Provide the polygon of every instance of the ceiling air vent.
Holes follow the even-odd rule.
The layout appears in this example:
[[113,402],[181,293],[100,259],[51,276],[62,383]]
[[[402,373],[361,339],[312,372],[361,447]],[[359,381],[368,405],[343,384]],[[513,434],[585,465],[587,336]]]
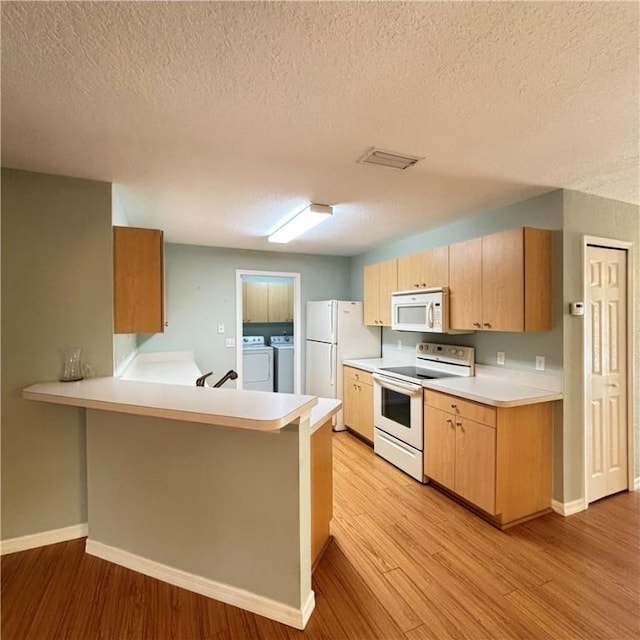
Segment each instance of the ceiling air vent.
[[377,148],[371,148],[367,153],[358,160],[358,163],[384,166],[404,170],[425,158],[406,155],[395,152],[382,150]]

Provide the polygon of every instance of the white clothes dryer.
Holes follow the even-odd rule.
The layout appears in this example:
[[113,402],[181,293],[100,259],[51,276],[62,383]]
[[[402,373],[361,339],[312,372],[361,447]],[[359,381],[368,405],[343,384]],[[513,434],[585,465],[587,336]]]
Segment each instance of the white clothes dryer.
[[243,389],[248,390],[257,390],[273,392],[274,388],[273,363],[273,348],[265,344],[264,336],[245,336],[243,339]]
[[271,336],[270,343],[274,350],[274,391],[284,393],[294,393],[294,341],[293,336],[289,335],[284,336]]

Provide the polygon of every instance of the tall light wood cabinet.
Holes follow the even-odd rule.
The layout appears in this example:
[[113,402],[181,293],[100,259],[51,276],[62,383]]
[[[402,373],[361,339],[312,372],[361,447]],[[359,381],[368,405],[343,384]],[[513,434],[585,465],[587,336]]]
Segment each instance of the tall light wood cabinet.
[[162,333],[164,329],[164,295],[163,234],[162,230],[130,227],[113,227],[114,300],[114,334],[149,333]]
[[518,228],[479,238],[449,245],[450,328],[460,330],[513,331],[547,331],[551,329],[551,233],[547,230],[528,228]]
[[552,472],[552,403],[540,403],[531,405],[510,407],[494,407],[432,390],[424,389],[424,470],[425,476],[452,492],[480,511],[490,521],[503,528],[550,511]]
[[344,424],[370,442],[373,443],[373,381],[370,373],[356,368],[345,366],[343,380],[344,389],[343,398]]
[[398,290],[397,269],[397,261],[396,259],[364,266],[364,321],[365,325],[386,326],[391,326],[391,293]]
[[402,291],[406,290],[448,286],[449,274],[449,254],[448,245],[398,258],[397,263],[398,274],[397,278],[398,290]]

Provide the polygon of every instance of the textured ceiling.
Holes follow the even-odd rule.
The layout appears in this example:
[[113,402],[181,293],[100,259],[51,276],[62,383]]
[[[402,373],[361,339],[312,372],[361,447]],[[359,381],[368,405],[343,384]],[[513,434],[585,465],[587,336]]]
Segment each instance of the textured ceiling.
[[[519,200],[559,186],[639,203],[639,5],[635,2],[68,2],[6,2],[2,3],[2,165],[10,167],[110,181],[131,224],[164,228],[167,241],[244,248],[352,255],[410,233],[422,231],[491,206]],[[265,236],[308,201],[335,205],[333,218],[286,247],[268,244]],[[407,171],[356,164],[356,160],[372,145],[425,158]]]

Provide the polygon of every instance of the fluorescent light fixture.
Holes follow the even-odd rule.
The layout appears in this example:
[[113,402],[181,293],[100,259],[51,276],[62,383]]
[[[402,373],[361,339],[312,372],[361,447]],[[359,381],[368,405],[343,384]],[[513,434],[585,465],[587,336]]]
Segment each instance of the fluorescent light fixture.
[[268,237],[268,241],[274,243],[287,243],[314,227],[325,219],[332,215],[332,207],[327,205],[313,204],[313,203],[297,214],[275,232]]

